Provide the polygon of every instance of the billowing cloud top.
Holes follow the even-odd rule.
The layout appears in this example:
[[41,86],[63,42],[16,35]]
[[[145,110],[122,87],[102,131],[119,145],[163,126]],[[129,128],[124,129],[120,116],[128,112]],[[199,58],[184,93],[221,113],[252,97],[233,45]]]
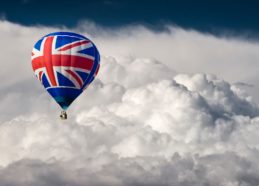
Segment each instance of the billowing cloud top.
[[91,37],[96,43],[102,55],[102,64],[97,80],[73,104],[69,110],[69,120],[61,122],[57,116],[59,108],[34,77],[30,64],[30,51],[35,41],[45,34],[62,28],[26,27],[1,20],[0,25],[1,53],[0,58],[2,66],[0,76],[1,82],[0,103],[0,185],[24,186],[71,185],[75,186],[106,185],[130,186],[159,185],[195,185],[254,186],[259,184],[258,132],[259,124],[257,97],[248,95],[247,90],[255,95],[257,91],[256,84],[258,76],[259,44],[239,38],[218,37],[169,26],[167,31],[157,33],[139,26],[110,30],[84,23],[74,30]]

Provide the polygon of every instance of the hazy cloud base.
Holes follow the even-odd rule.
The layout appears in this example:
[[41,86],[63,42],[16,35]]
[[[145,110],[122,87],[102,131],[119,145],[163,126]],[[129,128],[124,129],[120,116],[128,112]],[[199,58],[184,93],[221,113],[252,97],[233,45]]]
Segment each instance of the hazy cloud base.
[[[96,43],[102,55],[102,65],[97,79],[87,91],[76,100],[69,110],[69,121],[60,121],[58,117],[58,106],[53,102],[33,75],[30,64],[30,54],[32,46],[37,39],[49,32],[59,30],[63,28],[25,27],[1,20],[0,25],[1,54],[0,58],[2,66],[0,73],[1,84],[0,93],[0,181],[1,185],[20,186],[75,185],[73,186],[103,185],[134,186],[177,185],[188,186],[199,185],[253,186],[259,184],[259,138],[257,134],[259,127],[258,108],[252,98],[244,91],[251,89],[254,96],[257,91],[256,82],[258,75],[258,43],[252,43],[240,38],[219,38],[209,35],[174,27],[168,27],[168,32],[156,33],[139,26],[113,30],[108,30],[85,22],[73,30],[91,37]],[[253,88],[248,84],[253,84]]]

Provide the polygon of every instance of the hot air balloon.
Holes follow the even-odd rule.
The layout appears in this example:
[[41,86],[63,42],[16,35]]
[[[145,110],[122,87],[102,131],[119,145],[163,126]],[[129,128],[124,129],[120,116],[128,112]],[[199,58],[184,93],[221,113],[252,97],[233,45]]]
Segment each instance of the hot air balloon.
[[31,59],[33,70],[37,78],[42,84],[47,91],[61,107],[63,109],[60,116],[62,120],[67,118],[66,111],[71,104],[88,86],[94,79],[98,72],[100,65],[100,55],[96,47],[92,41],[85,37],[79,34],[70,32],[55,32],[47,35],[38,40],[34,46]]

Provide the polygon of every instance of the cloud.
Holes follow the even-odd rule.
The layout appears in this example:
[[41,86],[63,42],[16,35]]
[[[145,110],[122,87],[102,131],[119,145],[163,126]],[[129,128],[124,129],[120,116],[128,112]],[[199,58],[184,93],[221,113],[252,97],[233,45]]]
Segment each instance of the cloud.
[[137,58],[148,58],[157,60],[167,65],[167,67],[179,72],[188,73],[205,73],[214,74],[232,83],[238,82],[242,82],[254,85],[254,89],[248,91],[254,98],[257,103],[259,103],[257,96],[259,89],[257,85],[258,73],[258,69],[259,53],[258,55],[259,46],[257,40],[251,41],[247,40],[245,36],[240,35],[235,37],[225,36],[224,33],[219,37],[208,34],[201,33],[194,30],[185,30],[181,28],[173,26],[166,26],[166,31],[162,32],[155,32],[141,26],[131,26],[115,30],[103,29],[91,23],[88,29],[88,24],[83,23],[78,30],[79,31],[93,34],[98,47],[101,51],[103,55],[114,56],[133,56]]
[[[39,26],[27,27],[0,20],[0,37],[2,41],[0,58],[3,65],[0,75],[2,81],[0,91],[0,180],[2,185],[24,186],[37,185],[41,186],[50,185],[109,185],[127,186],[162,185],[177,185],[181,186],[206,185],[246,186],[259,185],[258,174],[259,161],[258,156],[259,145],[257,132],[259,128],[258,108],[254,100],[246,91],[257,78],[257,69],[252,64],[256,66],[258,43],[239,38],[229,38],[219,37],[169,26],[167,32],[155,32],[139,26],[111,30],[99,27],[93,24],[83,23],[78,27],[73,29],[87,35],[96,42],[102,56],[102,64],[98,77],[85,93],[78,98],[69,109],[69,119],[61,122],[58,117],[59,108],[50,98],[33,75],[30,65],[30,53],[33,43],[45,33],[67,28],[50,28]],[[252,91],[257,92],[256,84],[253,84]],[[10,47],[9,43],[16,43],[16,47]]]

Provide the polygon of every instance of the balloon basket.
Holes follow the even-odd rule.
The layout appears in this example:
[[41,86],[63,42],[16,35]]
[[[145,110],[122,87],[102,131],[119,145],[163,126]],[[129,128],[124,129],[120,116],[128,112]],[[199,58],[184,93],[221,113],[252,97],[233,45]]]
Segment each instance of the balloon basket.
[[60,118],[62,120],[66,120],[67,119],[67,115],[66,111],[61,111]]

